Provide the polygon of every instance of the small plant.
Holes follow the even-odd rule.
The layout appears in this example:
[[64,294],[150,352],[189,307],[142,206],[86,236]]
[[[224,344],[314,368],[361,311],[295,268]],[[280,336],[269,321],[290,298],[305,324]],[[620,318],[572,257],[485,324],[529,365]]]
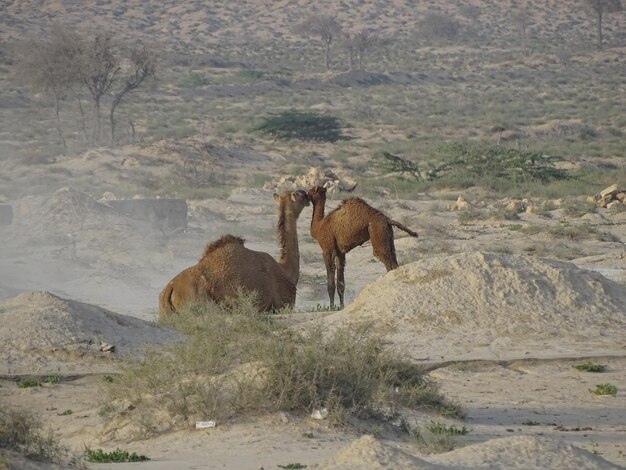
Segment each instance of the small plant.
[[35,379],[23,379],[18,382],[18,387],[21,388],[27,388],[38,387],[42,385],[43,384],[39,381]]
[[114,378],[113,377],[109,375],[106,375],[102,377],[102,380],[107,383],[112,383],[114,382]]
[[303,434],[302,432],[302,437],[304,437],[310,439],[314,438],[314,434],[311,432],[304,432]]
[[607,367],[606,365],[595,364],[589,361],[590,362],[587,362],[575,365],[573,367],[580,371],[598,373],[606,371]]
[[87,448],[84,454],[87,461],[95,463],[109,463],[132,462],[137,462],[150,460],[146,455],[139,455],[134,452],[132,453],[118,448],[110,452],[106,452],[101,449],[92,450]]
[[606,383],[607,384],[598,384],[595,389],[590,389],[590,392],[596,395],[604,395],[615,396],[617,393],[617,388],[615,385]]
[[434,434],[445,434],[454,436],[455,435],[465,435],[470,432],[464,425],[462,428],[458,428],[454,425],[449,425],[449,426],[444,423],[437,422],[432,420],[428,428],[429,431]]
[[58,415],[63,416],[68,416],[73,414],[73,411],[71,409],[67,409]]
[[52,376],[48,376],[45,381],[47,383],[53,384],[57,384],[61,381],[61,377],[58,375],[50,375]]
[[529,426],[536,426],[540,425],[540,423],[535,421],[530,420],[526,420],[528,421],[522,422],[522,425]]
[[278,464],[277,466],[280,468],[285,469],[302,469],[307,468],[307,465],[305,465],[298,463],[288,463],[290,464],[282,465]]

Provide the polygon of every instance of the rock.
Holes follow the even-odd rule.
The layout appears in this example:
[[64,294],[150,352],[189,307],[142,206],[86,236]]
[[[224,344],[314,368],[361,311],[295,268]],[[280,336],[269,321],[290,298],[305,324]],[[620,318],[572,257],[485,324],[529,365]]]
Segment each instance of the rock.
[[327,418],[329,413],[327,409],[325,408],[321,408],[323,409],[316,409],[311,413],[311,417],[314,419],[318,420],[322,420]]
[[613,200],[613,197],[611,196],[602,196],[597,202],[597,204],[599,207],[606,208],[609,203]]
[[104,342],[100,344],[99,350],[102,352],[113,353],[115,350],[115,345],[114,345]]
[[623,204],[622,202],[618,200],[614,200],[606,205],[607,210],[608,209],[612,209],[614,207],[619,206]]
[[113,192],[107,191],[108,192],[104,192],[102,196],[98,201],[99,202],[109,202],[107,201],[117,200],[117,198]]
[[526,210],[526,205],[524,201],[520,200],[512,200],[506,204],[505,208],[508,210],[512,210],[518,213],[523,212]]
[[454,211],[463,210],[471,208],[471,204],[465,200],[462,196],[459,196],[456,202],[454,203],[450,206],[450,210]]
[[616,199],[622,202],[626,199],[626,192],[622,192],[624,191],[617,193],[615,196]]
[[606,188],[599,193],[601,198],[607,197],[607,196],[612,198],[614,196],[618,193],[620,192],[616,184],[615,184]]

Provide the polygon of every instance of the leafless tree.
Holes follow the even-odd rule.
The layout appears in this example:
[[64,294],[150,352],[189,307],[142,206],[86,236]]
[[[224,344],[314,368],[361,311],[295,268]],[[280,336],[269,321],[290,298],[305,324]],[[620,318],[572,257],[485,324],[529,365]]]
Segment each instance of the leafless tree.
[[604,15],[607,14],[622,11],[623,7],[621,0],[584,0],[585,6],[588,12],[596,17],[597,31],[597,45],[598,49],[602,49],[603,45],[603,33],[602,24]]
[[381,38],[375,33],[367,29],[363,29],[355,33],[346,33],[344,36],[344,43],[349,53],[350,61],[350,70],[361,70],[363,67],[364,58],[368,52],[376,46],[383,43],[382,42]]
[[54,104],[55,126],[61,140],[65,152],[67,152],[67,143],[64,134],[60,114],[60,103],[78,82],[78,68],[77,57],[81,56],[82,44],[79,35],[56,23],[51,29],[47,38],[42,40],[32,38],[25,41],[18,47],[17,61],[17,71],[20,78],[35,89],[52,98]]
[[512,15],[513,20],[517,27],[519,31],[521,37],[524,56],[529,56],[529,51],[527,37],[528,28],[531,23],[531,17],[527,1],[523,3],[513,10]]
[[111,33],[97,33],[92,40],[88,42],[81,73],[83,82],[87,87],[91,95],[93,108],[93,126],[92,143],[96,143],[99,139],[100,135],[100,109],[102,97],[109,91],[121,69],[120,61]]
[[305,21],[298,26],[299,30],[302,34],[315,36],[320,38],[324,44],[324,55],[325,67],[327,71],[331,68],[332,57],[331,52],[331,47],[334,40],[341,32],[341,27],[334,16],[326,15],[313,15],[308,17]]
[[132,72],[127,78],[123,86],[118,92],[114,94],[110,110],[109,117],[111,129],[111,138],[112,144],[115,144],[115,119],[114,114],[116,109],[126,94],[138,88],[146,78],[154,77],[156,71],[157,61],[156,54],[145,46],[140,44],[132,49],[130,59],[130,63]]

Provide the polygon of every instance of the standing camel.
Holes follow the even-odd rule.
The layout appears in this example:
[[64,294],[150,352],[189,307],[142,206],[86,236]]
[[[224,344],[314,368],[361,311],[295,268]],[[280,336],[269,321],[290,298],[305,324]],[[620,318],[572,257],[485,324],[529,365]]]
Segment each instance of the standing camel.
[[310,231],[313,238],[317,240],[322,250],[327,273],[327,286],[331,307],[334,307],[335,287],[339,296],[340,306],[344,306],[344,298],[345,282],[344,278],[345,256],[349,251],[371,239],[374,256],[380,260],[388,271],[395,269],[399,266],[396,257],[394,242],[394,236],[392,226],[399,228],[415,238],[418,234],[396,221],[389,218],[381,211],[372,207],[363,200],[356,197],[345,199],[339,206],[324,217],[326,197],[326,188],[318,185],[309,190],[308,195],[313,207],[313,212]]
[[306,191],[299,190],[292,192],[286,192],[280,195],[274,194],[274,199],[278,204],[277,236],[280,249],[279,261],[264,252],[254,251],[244,247],[244,239],[228,234],[207,245],[203,255],[197,264],[182,271],[167,284],[159,295],[159,309],[162,316],[179,310],[183,304],[196,301],[219,301],[235,296],[240,289],[257,293],[259,310],[268,311],[294,305],[296,296],[296,287],[299,277],[299,252],[296,225],[297,219],[304,207],[310,205]]

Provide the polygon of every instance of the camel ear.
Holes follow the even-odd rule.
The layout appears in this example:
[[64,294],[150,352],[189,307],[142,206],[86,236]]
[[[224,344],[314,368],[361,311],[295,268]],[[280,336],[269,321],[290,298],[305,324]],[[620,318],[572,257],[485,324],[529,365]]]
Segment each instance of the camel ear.
[[296,202],[297,199],[296,194],[295,192],[291,192],[290,195],[291,200],[292,202]]
[[276,202],[278,202],[280,198],[280,197],[277,193],[273,193],[273,197]]

